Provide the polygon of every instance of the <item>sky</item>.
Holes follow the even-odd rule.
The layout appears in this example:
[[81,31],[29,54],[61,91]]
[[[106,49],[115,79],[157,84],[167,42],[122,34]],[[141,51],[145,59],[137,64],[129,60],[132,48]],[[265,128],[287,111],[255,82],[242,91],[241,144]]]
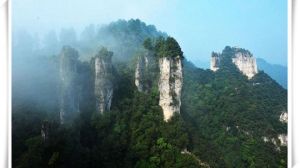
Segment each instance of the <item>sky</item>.
[[33,33],[43,34],[51,30],[57,30],[73,27],[80,32],[86,26],[93,24],[97,25],[106,24],[119,19],[125,19],[138,18],[146,23],[155,25],[158,30],[165,32],[176,39],[179,43],[183,51],[186,58],[197,64],[208,63],[212,51],[221,52],[225,46],[236,46],[250,50],[254,57],[261,58],[273,64],[287,65],[287,0],[199,0],[117,0],[30,0],[12,0],[12,23],[13,29],[24,29],[29,30]]

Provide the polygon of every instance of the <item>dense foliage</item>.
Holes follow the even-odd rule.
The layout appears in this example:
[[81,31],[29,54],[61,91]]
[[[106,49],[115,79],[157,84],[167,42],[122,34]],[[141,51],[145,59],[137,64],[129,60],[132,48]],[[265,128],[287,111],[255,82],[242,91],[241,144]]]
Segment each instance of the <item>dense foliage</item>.
[[[279,166],[286,167],[287,159],[287,147],[274,145],[271,141],[265,143],[262,137],[265,137],[277,139],[278,134],[286,133],[287,129],[287,124],[280,123],[279,118],[280,114],[287,109],[287,91],[279,85],[267,75],[260,71],[253,79],[249,80],[239,72],[237,68],[228,60],[221,69],[215,73],[196,68],[190,63],[186,62],[184,68],[184,75],[185,73],[182,101],[182,114],[190,126],[193,131],[192,144],[193,152],[203,159],[209,162],[210,166],[217,167],[221,165],[228,167],[277,167]],[[225,58],[230,56],[231,51],[226,48],[221,55]]]
[[87,59],[98,51],[98,46],[105,46],[110,50],[114,52],[114,59],[120,61],[127,61],[137,52],[141,49],[143,43],[146,38],[155,38],[160,36],[164,37],[168,36],[164,33],[159,31],[158,32],[155,26],[151,25],[147,25],[143,22],[138,19],[132,19],[127,21],[123,20],[119,20],[115,22],[110,23],[110,24],[98,27],[98,28],[92,25],[88,27],[84,30],[83,34],[78,42],[78,46],[74,46],[82,52],[82,57]]
[[71,125],[65,126],[58,126],[56,116],[52,117],[49,138],[46,142],[40,136],[41,125],[46,116],[54,113],[43,113],[39,110],[30,106],[26,111],[24,106],[18,110],[14,110],[13,117],[13,133],[14,137],[13,146],[13,167],[198,167],[199,165],[197,160],[188,154],[181,154],[182,149],[186,147],[188,142],[188,135],[185,123],[179,115],[175,117],[168,123],[164,123],[161,109],[158,105],[158,91],[154,88],[149,94],[139,93],[135,88],[133,84],[133,71],[119,64],[119,67],[123,69],[118,69],[118,81],[119,85],[114,98],[113,103],[112,110],[102,115],[96,114],[92,111],[82,108],[80,115]]
[[[21,80],[28,89],[24,95],[17,84],[13,84],[12,129],[12,166],[17,168],[64,167],[80,168],[89,167],[134,167],[138,168],[175,167],[181,168],[206,167],[287,167],[287,147],[273,144],[272,137],[279,144],[278,135],[287,133],[287,124],[280,123],[279,118],[282,111],[287,111],[287,92],[265,73],[259,72],[253,79],[249,80],[239,72],[230,59],[234,53],[231,47],[226,47],[221,54],[222,58],[221,68],[216,72],[197,68],[191,63],[184,59],[184,82],[182,96],[181,114],[177,114],[168,122],[164,121],[161,107],[159,105],[159,92],[156,84],[159,73],[157,65],[151,65],[144,81],[149,83],[149,92],[138,92],[134,84],[135,62],[133,58],[145,54],[152,54],[157,58],[165,56],[183,56],[180,47],[174,38],[165,37],[152,26],[147,26],[138,20],[114,22],[105,27],[100,28],[96,36],[93,27],[88,27],[84,34],[85,38],[81,38],[81,43],[75,43],[83,57],[92,50],[95,41],[107,45],[108,49],[102,48],[97,56],[111,57],[112,55],[127,60],[114,62],[114,81],[116,85],[112,102],[111,111],[101,114],[95,113],[92,61],[78,61],[78,75],[80,99],[80,112],[71,123],[63,125],[59,124],[58,96],[59,88],[57,67],[59,59],[56,55],[39,60],[35,65],[42,71],[27,70],[27,66],[22,67],[25,77],[29,77],[39,93],[32,92],[25,80]],[[18,68],[13,73],[13,81],[21,81],[17,78],[20,73]],[[47,127],[48,138],[44,138],[40,133]],[[33,53],[32,49],[28,49],[26,54]],[[16,62],[15,66],[21,65],[20,61]],[[265,142],[263,137],[267,137],[269,141]],[[29,60],[38,60],[36,56]],[[29,95],[35,98],[26,99]],[[72,37],[72,32],[66,34]],[[14,56],[21,54],[17,51]]]
[[96,56],[101,57],[104,59],[106,59],[110,60],[112,58],[113,54],[113,52],[107,50],[107,48],[103,47],[102,47]]
[[153,39],[149,38],[145,39],[144,43],[143,44],[144,48],[149,50],[151,51],[155,51],[156,56],[159,57],[175,57],[179,56],[179,57],[183,58],[183,53],[180,46],[176,40],[172,37],[163,38],[165,37],[161,36],[158,36],[160,37]]

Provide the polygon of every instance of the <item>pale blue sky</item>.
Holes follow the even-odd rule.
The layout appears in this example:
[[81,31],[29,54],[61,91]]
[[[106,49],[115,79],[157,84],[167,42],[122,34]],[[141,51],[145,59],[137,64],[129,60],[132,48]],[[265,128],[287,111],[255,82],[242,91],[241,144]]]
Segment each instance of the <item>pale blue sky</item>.
[[206,62],[210,59],[210,55],[212,51],[220,52],[226,45],[237,46],[248,49],[257,57],[263,58],[269,62],[283,65],[287,65],[287,0],[281,0],[184,0],[125,0],[65,0],[13,0],[12,7],[12,16],[13,28],[24,28],[32,30],[34,32],[43,33],[52,29],[58,30],[63,27],[74,27],[80,31],[84,27],[90,24],[103,24],[120,19],[138,18],[147,23],[155,25],[159,30],[163,31],[176,38],[180,44],[186,57],[194,62]]

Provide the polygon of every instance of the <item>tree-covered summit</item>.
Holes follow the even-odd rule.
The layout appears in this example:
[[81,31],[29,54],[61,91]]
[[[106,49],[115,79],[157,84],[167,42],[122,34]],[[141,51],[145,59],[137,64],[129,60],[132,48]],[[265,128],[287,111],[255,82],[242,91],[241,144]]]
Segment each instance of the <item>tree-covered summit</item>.
[[183,53],[180,46],[174,37],[169,37],[169,36],[165,38],[161,36],[160,37],[153,39],[149,38],[145,39],[145,40],[143,44],[144,48],[155,51],[156,55],[159,57],[175,57],[180,56],[178,57],[183,58]]
[[241,53],[250,57],[254,56],[253,55],[249,50],[242,48],[238,47],[234,47],[226,46],[222,51],[221,55],[224,57],[231,57],[231,58],[235,57],[235,54],[240,53]]
[[99,57],[104,59],[105,60],[111,60],[112,56],[113,56],[113,52],[108,50],[106,47],[101,47],[101,49],[99,51],[96,55],[96,57]]

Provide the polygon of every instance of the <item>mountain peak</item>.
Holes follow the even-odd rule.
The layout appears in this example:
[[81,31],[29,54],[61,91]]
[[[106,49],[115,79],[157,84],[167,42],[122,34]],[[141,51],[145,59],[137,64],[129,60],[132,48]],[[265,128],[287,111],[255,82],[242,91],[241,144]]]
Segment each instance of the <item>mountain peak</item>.
[[258,73],[257,67],[256,60],[253,56],[253,54],[248,50],[242,48],[226,46],[221,53],[212,52],[211,59],[211,69],[212,71],[216,71],[221,67],[221,63],[226,65],[228,63],[224,60],[230,59],[233,64],[239,69],[241,73],[245,75],[250,79],[256,74]]

